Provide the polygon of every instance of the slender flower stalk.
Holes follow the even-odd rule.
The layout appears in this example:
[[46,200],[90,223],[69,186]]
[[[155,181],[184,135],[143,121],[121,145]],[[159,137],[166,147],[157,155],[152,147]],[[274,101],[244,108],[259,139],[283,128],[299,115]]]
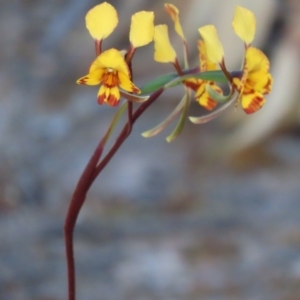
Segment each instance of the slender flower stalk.
[[131,119],[129,119],[120,132],[114,144],[103,159],[100,159],[103,152],[106,141],[106,137],[102,138],[95,150],[95,151],[83,172],[75,188],[68,210],[64,228],[66,245],[66,253],[68,269],[68,286],[69,300],[75,300],[76,283],[75,274],[75,266],[73,244],[73,237],[75,225],[81,208],[85,201],[87,193],[94,181],[109,162],[124,142],[130,135],[132,127],[137,120],[144,112],[148,107],[156,101],[163,91],[162,88],[151,95],[147,102],[141,104],[139,108],[131,115]]

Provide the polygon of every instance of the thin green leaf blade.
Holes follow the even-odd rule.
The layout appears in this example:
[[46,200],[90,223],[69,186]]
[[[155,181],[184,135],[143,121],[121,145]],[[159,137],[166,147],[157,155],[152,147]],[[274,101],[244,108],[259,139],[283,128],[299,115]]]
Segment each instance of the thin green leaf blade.
[[182,111],[180,117],[179,121],[177,125],[171,134],[166,138],[167,142],[172,142],[182,131],[187,117],[188,111],[190,104],[190,93],[191,92],[187,91],[183,99],[184,99],[184,106]]

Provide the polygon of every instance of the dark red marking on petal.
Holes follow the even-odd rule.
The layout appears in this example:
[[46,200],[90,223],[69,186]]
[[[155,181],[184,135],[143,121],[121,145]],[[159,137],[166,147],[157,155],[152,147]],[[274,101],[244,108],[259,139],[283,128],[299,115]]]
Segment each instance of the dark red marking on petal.
[[264,102],[264,98],[260,96],[256,96],[258,97],[253,98],[250,104],[247,108],[244,108],[244,110],[247,114],[251,114],[257,111],[263,106]]
[[97,99],[98,104],[103,105],[106,97],[106,94],[104,93],[100,95],[99,95]]
[[111,88],[119,85],[119,79],[116,71],[110,72],[108,71],[103,74],[102,79],[103,85],[104,85],[109,88]]
[[190,81],[186,80],[188,81],[184,81],[185,86],[192,89],[193,91],[197,91],[200,85],[200,83],[198,83]]
[[78,79],[78,84],[85,85],[87,80],[87,77],[85,77],[81,78],[79,81]]
[[111,94],[108,96],[107,103],[109,106],[117,106],[119,103],[119,99],[118,99],[113,95]]
[[206,109],[208,110],[212,110],[217,106],[217,102],[213,100],[213,99],[209,97],[209,98],[206,99],[208,100],[205,106]]
[[135,94],[139,94],[141,92],[140,89],[133,85],[132,86],[131,92]]

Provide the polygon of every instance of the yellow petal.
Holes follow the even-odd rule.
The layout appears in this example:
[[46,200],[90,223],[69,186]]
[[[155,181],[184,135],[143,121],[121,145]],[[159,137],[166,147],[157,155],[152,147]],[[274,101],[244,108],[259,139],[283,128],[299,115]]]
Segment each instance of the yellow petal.
[[217,102],[211,98],[209,94],[205,91],[201,96],[201,97],[197,99],[197,102],[203,107],[207,110],[211,111],[212,110],[217,106]]
[[217,102],[211,98],[209,94],[205,91],[200,97],[196,99],[199,104],[207,110],[211,111],[212,110],[217,106]]
[[120,92],[118,88],[119,87],[114,87],[110,88],[110,93],[106,101],[108,105],[113,106],[117,106],[119,102],[120,98]]
[[196,101],[203,107],[208,110],[212,110],[217,106],[218,102],[213,99],[206,90],[205,86],[207,85],[205,84],[209,84],[213,90],[215,90],[217,93],[222,94],[223,93],[221,88],[217,86],[214,82],[210,82],[206,83],[204,80],[203,82],[199,88],[195,95]]
[[245,92],[242,96],[241,103],[241,104],[244,111],[248,114],[249,114],[253,113],[257,111],[264,105],[265,101],[265,100],[262,94],[253,90],[246,94]]
[[267,94],[270,93],[272,87],[273,79],[270,73],[264,72],[257,72],[249,74],[246,84],[247,86],[251,86],[254,90],[259,92],[263,94]]
[[171,17],[173,21],[175,26],[175,30],[178,35],[185,41],[186,41],[182,28],[180,23],[179,16],[179,11],[176,6],[175,6],[171,4],[165,4],[165,9],[169,16]]
[[141,92],[138,87],[137,88],[129,78],[128,76],[121,72],[118,72],[119,84],[119,86],[124,90],[133,93],[137,94],[141,93]]
[[200,34],[202,37],[205,43],[207,55],[208,60],[209,60],[213,63],[217,64],[221,63],[224,56],[224,52],[223,47],[218,37],[218,35],[216,29],[213,25],[207,25],[198,29]]
[[199,59],[200,63],[200,71],[203,72],[207,71],[207,61],[208,63],[206,52],[206,48],[205,44],[203,40],[201,40],[199,41],[198,42]]
[[107,87],[103,85],[102,84],[98,92],[97,98],[98,104],[102,105],[103,104],[105,103],[110,92],[110,89]]
[[208,60],[207,55],[206,47],[204,42],[205,41],[202,40],[198,41],[198,43],[199,58],[200,64],[200,71],[202,72],[206,71],[217,70],[218,68],[218,66],[214,63]]
[[84,76],[77,80],[76,84],[87,85],[96,85],[100,84],[102,80],[102,76],[104,72],[104,70],[102,69],[97,69],[85,76]]
[[269,61],[265,54],[260,50],[256,48],[252,47],[248,47],[246,51],[245,58],[246,59],[248,68],[250,73],[253,72],[259,71],[263,71],[267,72],[269,69]]
[[271,74],[268,72],[269,68],[269,60],[262,51],[253,47],[249,47],[246,51],[245,59],[246,61],[245,65],[247,66],[248,70],[248,75],[247,79],[246,84],[255,90],[263,94],[267,94],[271,91],[272,85],[273,80]]
[[87,14],[86,17],[86,26],[90,34],[93,38],[97,40],[101,40],[105,38],[110,35],[118,24],[118,17],[117,12],[113,6],[106,2],[104,2],[92,8]]
[[154,60],[158,62],[165,63],[174,63],[176,60],[176,53],[169,40],[168,31],[167,25],[157,25],[156,27],[155,25],[154,36],[154,45],[155,51],[154,56]]
[[197,90],[195,94],[195,98],[197,98],[201,97],[201,96],[205,91],[205,82],[206,81],[202,80],[199,85]]
[[119,87],[115,87],[109,88],[102,85],[98,93],[98,103],[101,105],[105,103],[106,103],[110,106],[117,106],[119,102],[120,98],[120,92],[118,88]]
[[148,44],[153,41],[154,31],[154,12],[141,11],[139,12],[134,14],[131,19],[130,35],[129,36],[130,41],[134,48],[140,47]]
[[104,69],[109,68],[123,73],[129,77],[129,69],[127,64],[126,63],[122,54],[119,50],[112,48],[110,49],[105,51],[100,54],[91,65],[89,72],[91,72],[98,69]]
[[257,91],[258,91],[265,95],[270,93],[272,89],[273,82],[273,78],[271,74],[269,72],[266,77],[267,80],[265,82],[261,82],[262,84],[261,86],[257,86],[255,87]]
[[254,14],[249,10],[240,6],[237,6],[235,10],[234,17],[232,23],[233,28],[236,34],[244,41],[246,45],[250,45],[254,38],[256,27],[256,22]]

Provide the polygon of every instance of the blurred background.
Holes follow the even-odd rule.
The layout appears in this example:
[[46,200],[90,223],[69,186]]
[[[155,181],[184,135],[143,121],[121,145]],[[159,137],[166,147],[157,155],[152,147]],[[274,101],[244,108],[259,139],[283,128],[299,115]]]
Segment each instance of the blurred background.
[[[268,96],[266,105],[256,114],[247,117],[241,109],[230,108],[220,118],[201,126],[187,123],[181,136],[170,145],[164,139],[172,130],[173,124],[157,137],[145,140],[140,133],[158,124],[179,101],[180,89],[166,92],[156,104],[139,119],[131,136],[94,184],[78,220],[75,237],[75,248],[77,267],[78,299],[92,300],[147,299],[256,300],[300,300],[300,109],[299,104],[300,2],[295,0],[204,0],[170,1],[180,9],[181,21],[190,46],[191,60],[197,65],[198,27],[210,23],[215,24],[224,45],[228,69],[239,69],[243,55],[243,45],[230,28],[235,5],[239,4],[253,10],[257,19],[257,32],[254,44],[269,56],[274,80],[273,93]],[[85,27],[84,17],[87,11],[100,2],[92,0],[9,0],[0,0],[0,271],[0,300],[65,300],[67,285],[63,233],[63,224],[72,192],[82,171],[113,116],[114,109],[96,104],[97,87],[77,86],[75,81],[86,73],[89,65],[94,58],[94,44]],[[138,10],[155,10],[156,24],[168,23],[171,37],[180,58],[181,46],[161,1],[109,1],[118,9],[120,22],[116,30],[104,43],[103,47],[127,48],[130,16]],[[158,74],[172,72],[172,66],[153,63],[153,45],[137,50],[133,66],[137,85],[141,85]],[[196,103],[191,106],[190,116],[205,114]]]

